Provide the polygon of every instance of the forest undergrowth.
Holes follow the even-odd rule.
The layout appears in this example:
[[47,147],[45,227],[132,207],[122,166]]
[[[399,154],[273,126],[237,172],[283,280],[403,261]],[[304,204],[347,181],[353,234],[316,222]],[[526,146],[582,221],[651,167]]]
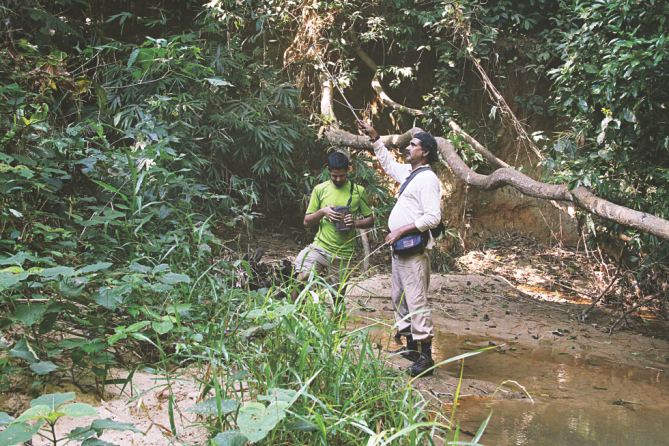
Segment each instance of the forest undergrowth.
[[[13,316],[4,319],[4,345],[14,344],[2,354],[2,385],[5,392],[30,385],[35,396],[51,382],[70,380],[75,383],[93,374],[100,393],[110,384],[131,388],[133,375],[138,370],[156,374],[160,386],[167,386],[171,432],[166,433],[176,442],[182,432],[176,430],[171,382],[188,380],[197,386],[205,399],[188,411],[203,416],[187,429],[204,426],[218,446],[258,442],[264,444],[400,444],[408,439],[414,444],[433,444],[437,437],[457,442],[458,428],[450,424],[451,415],[436,411],[403,374],[384,365],[381,349],[371,343],[367,332],[378,324],[351,331],[347,327],[348,311],[343,302],[333,306],[331,296],[338,291],[313,278],[294,302],[285,296],[295,284],[276,271],[274,286],[251,291],[244,287],[254,280],[252,269],[244,259],[232,260],[233,252],[217,257],[201,246],[205,244],[225,249],[225,244],[212,235],[205,221],[178,232],[169,248],[155,256],[147,256],[123,268],[110,270],[110,264],[101,262],[77,268],[32,266],[44,264],[44,259],[24,255],[11,258],[18,284],[27,288],[38,288],[42,297],[24,301],[19,298]],[[52,411],[16,413],[16,420],[3,413],[3,423],[15,429],[24,426],[23,436],[13,437],[17,442],[29,439],[41,423],[48,427],[59,418],[56,406]],[[94,445],[96,429],[72,432],[70,439],[85,440],[83,444]],[[123,369],[130,373],[126,379],[111,379],[108,372]],[[457,360],[484,351],[479,349],[451,360]],[[60,290],[58,296],[47,298],[53,290]],[[60,324],[67,314],[67,326]],[[95,290],[88,299],[87,290]],[[0,432],[1,439],[10,431]],[[394,327],[384,327],[390,333]],[[31,420],[38,422],[29,428]]]

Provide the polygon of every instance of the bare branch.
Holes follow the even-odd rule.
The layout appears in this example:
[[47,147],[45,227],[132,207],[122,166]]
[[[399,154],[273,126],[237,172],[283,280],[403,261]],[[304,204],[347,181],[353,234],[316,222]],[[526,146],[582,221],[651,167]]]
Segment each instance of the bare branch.
[[609,334],[611,334],[616,326],[629,314],[636,310],[637,309],[648,304],[649,303],[653,300],[661,296],[664,292],[662,291],[652,296],[640,303],[636,305],[629,310],[624,313],[612,326],[609,331]]

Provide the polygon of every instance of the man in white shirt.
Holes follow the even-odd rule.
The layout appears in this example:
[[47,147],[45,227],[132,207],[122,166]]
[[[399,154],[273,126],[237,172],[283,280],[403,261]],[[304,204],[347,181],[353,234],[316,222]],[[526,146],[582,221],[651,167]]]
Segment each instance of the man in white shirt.
[[[423,376],[432,375],[434,363],[432,356],[431,347],[434,330],[427,300],[430,276],[430,252],[434,245],[434,240],[429,230],[438,226],[441,221],[440,184],[439,180],[427,163],[438,161],[437,142],[429,133],[421,132],[416,134],[405,151],[406,164],[399,163],[394,160],[376,132],[371,125],[365,122],[359,122],[359,128],[371,138],[372,145],[377,158],[387,175],[401,184],[398,200],[391,213],[388,221],[390,232],[385,240],[387,244],[392,244],[410,234],[423,234],[424,246],[419,252],[403,255],[393,249],[392,262],[392,288],[391,295],[398,325],[398,332],[407,338],[407,346],[395,352],[414,362],[410,369],[412,376]],[[412,174],[410,183],[404,185]],[[421,345],[420,354],[418,350],[418,341]]]

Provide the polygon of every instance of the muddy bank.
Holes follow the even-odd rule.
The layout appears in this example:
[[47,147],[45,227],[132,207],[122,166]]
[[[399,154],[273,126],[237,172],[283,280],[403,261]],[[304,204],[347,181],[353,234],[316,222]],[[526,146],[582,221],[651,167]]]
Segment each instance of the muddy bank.
[[[433,275],[430,284],[430,303],[437,332],[433,346],[436,362],[493,344],[500,347],[464,360],[461,394],[466,396],[457,408],[456,418],[468,432],[475,432],[492,409],[494,414],[483,438],[483,444],[508,445],[565,445],[570,444],[615,445],[635,445],[668,444],[669,436],[661,420],[669,415],[669,388],[665,370],[668,366],[669,346],[667,341],[627,330],[610,335],[602,328],[617,318],[607,309],[596,308],[587,324],[580,324],[575,317],[585,306],[573,303],[542,301],[526,297],[502,278],[471,275]],[[399,349],[390,333],[394,320],[391,301],[389,275],[378,275],[360,282],[350,293],[351,305],[366,306],[354,310],[354,324],[377,324],[369,335],[384,348]],[[461,369],[461,362],[439,366],[434,376],[418,380],[416,387],[438,407],[451,408]],[[410,365],[406,360],[393,357],[388,363],[399,370]]]

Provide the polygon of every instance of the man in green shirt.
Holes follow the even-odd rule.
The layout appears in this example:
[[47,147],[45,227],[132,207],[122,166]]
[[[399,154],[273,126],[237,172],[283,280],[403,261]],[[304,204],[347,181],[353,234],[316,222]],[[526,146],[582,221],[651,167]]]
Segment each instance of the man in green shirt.
[[[318,275],[324,278],[339,293],[339,284],[346,278],[354,251],[355,229],[371,228],[374,224],[373,215],[366,192],[362,186],[354,184],[347,179],[349,168],[349,159],[344,153],[334,152],[328,158],[328,169],[330,176],[330,181],[319,184],[313,190],[304,220],[305,227],[319,226],[314,242],[302,250],[296,258],[295,269],[299,274],[298,281],[305,281],[312,270]],[[350,212],[347,216],[335,211],[336,206],[349,206]],[[343,221],[348,229],[339,232],[335,230],[335,222]],[[294,299],[299,293],[296,289],[292,294]]]

